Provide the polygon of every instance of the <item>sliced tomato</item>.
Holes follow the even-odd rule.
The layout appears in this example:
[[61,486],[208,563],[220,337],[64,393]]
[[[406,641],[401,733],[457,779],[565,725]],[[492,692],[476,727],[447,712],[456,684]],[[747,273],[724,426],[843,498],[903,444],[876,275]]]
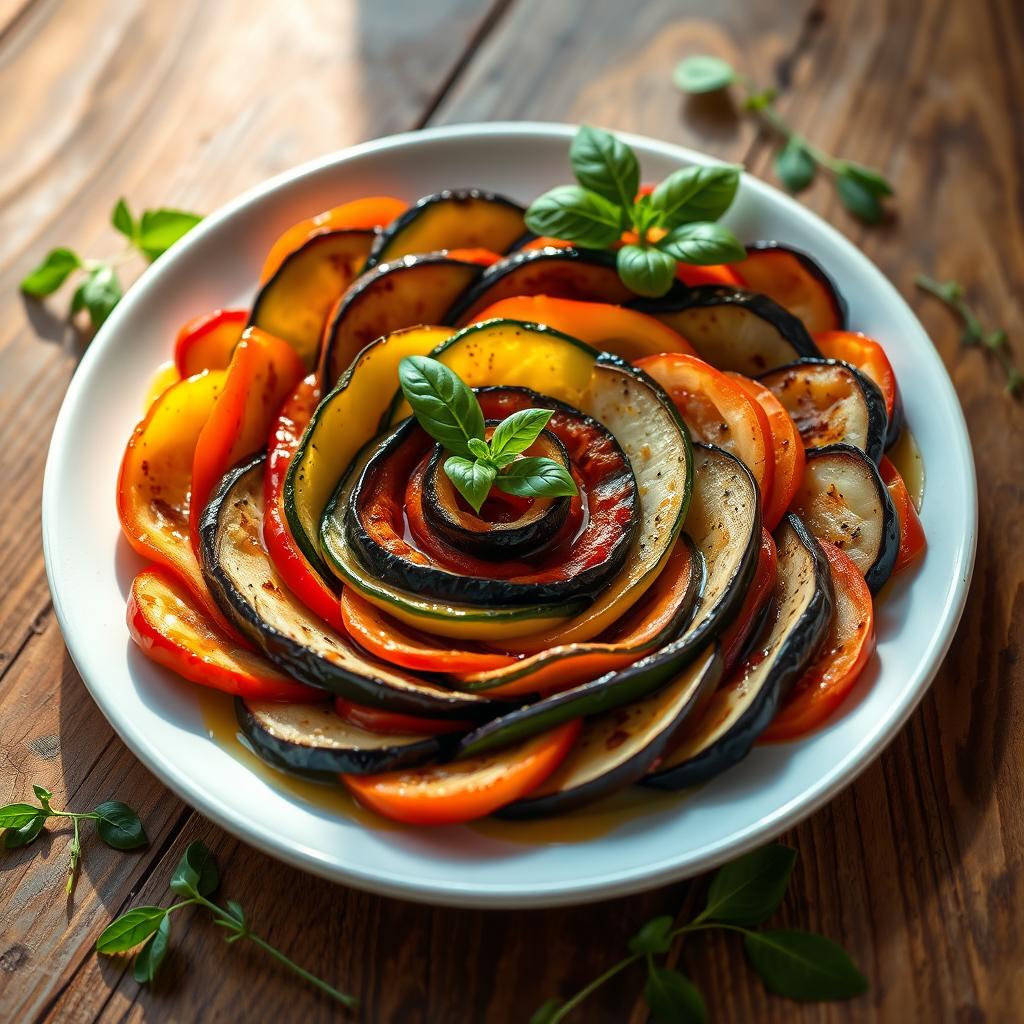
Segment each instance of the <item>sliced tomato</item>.
[[765,414],[771,432],[774,473],[771,489],[762,506],[762,520],[767,530],[773,530],[781,520],[802,482],[805,463],[805,454],[802,440],[796,425],[785,408],[774,394],[764,384],[740,374],[729,371],[728,376],[753,399],[757,402]]
[[693,436],[699,440],[717,445],[740,458],[752,472],[763,497],[771,493],[775,470],[771,428],[764,410],[750,395],[731,378],[696,356],[672,353],[639,359],[636,364],[662,385],[675,403]]
[[900,526],[900,540],[898,553],[893,572],[898,572],[910,564],[920,556],[926,547],[925,533],[910,493],[900,473],[889,459],[883,456],[879,468],[882,479],[886,486],[895,506]]
[[359,802],[387,818],[418,825],[440,825],[464,822],[483,817],[525,796],[548,778],[565,758],[579,733],[581,721],[575,720],[515,745],[467,759],[374,775],[341,775],[342,780]]
[[248,311],[233,309],[218,309],[210,313],[197,317],[187,322],[180,330],[177,336],[174,349],[174,361],[182,378],[194,375],[205,370],[225,370],[248,320]]
[[502,259],[501,255],[485,248],[457,248],[446,251],[449,258],[463,262],[473,263],[484,267],[492,265]]
[[267,445],[268,453],[264,482],[263,540],[269,557],[289,590],[309,608],[335,630],[345,633],[337,595],[311,566],[292,536],[282,505],[284,484],[288,466],[321,396],[315,373],[302,379],[284,403],[271,429]]
[[740,286],[741,282],[731,265],[716,265],[700,266],[681,263],[677,265],[676,276],[682,283],[692,287],[709,284],[716,285]]
[[287,230],[275,241],[266,258],[260,277],[261,283],[266,282],[276,271],[288,256],[315,235],[337,230],[363,230],[386,226],[407,208],[407,204],[393,197],[383,196],[371,196],[352,201],[300,221]]
[[571,248],[573,244],[568,241],[549,236],[538,236],[521,246],[518,251],[528,251],[550,247],[557,248]]
[[495,318],[507,318],[546,325],[587,343],[600,350],[607,350],[632,362],[644,356],[668,352],[696,353],[690,344],[677,332],[653,317],[616,305],[542,296],[519,296],[502,299],[488,307],[473,319],[473,323]]
[[793,689],[783,706],[761,738],[765,741],[790,740],[805,734],[825,722],[848,694],[868,661],[875,647],[874,613],[871,593],[860,572],[850,557],[832,544],[822,544],[822,549],[828,560],[832,576],[835,598],[835,610],[820,654]]
[[473,723],[448,719],[433,719],[396,713],[356,704],[339,697],[335,702],[335,707],[339,716],[351,723],[369,731],[384,734],[419,735],[440,735],[450,733],[467,731],[473,727]]
[[190,513],[190,534],[194,548],[198,551],[199,534],[198,523],[204,507],[226,471],[245,457],[263,449],[283,402],[307,372],[292,345],[254,327],[246,328],[233,354],[224,378],[224,385],[196,442],[192,471]]
[[764,294],[802,320],[810,333],[839,330],[844,326],[844,312],[841,299],[823,271],[808,256],[781,246],[769,245],[762,248],[749,249],[746,259],[731,265],[741,284],[752,291]]
[[132,584],[127,607],[127,623],[131,637],[146,656],[192,682],[238,696],[267,700],[306,702],[324,699],[327,694],[295,682],[259,655],[234,643],[216,628],[188,590],[163,569],[150,568],[138,574]]
[[824,356],[849,363],[864,372],[880,389],[885,400],[888,417],[891,423],[897,406],[898,392],[896,376],[882,346],[876,341],[859,332],[843,331],[825,331],[814,334],[814,341]]
[[739,614],[723,635],[720,642],[724,663],[723,674],[728,678],[732,669],[738,665],[748,645],[761,623],[763,615],[774,593],[777,576],[777,551],[772,535],[762,527],[762,538],[755,574],[746,594]]

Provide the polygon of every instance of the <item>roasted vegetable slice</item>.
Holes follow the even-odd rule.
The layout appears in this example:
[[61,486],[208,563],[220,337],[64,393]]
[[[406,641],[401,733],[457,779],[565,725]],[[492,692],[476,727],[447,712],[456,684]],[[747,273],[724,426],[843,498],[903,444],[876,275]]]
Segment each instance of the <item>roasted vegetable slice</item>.
[[725,684],[716,691],[699,717],[687,724],[673,749],[653,774],[643,780],[644,784],[667,789],[678,789],[705,781],[741,761],[774,716],[782,698],[815,656],[825,637],[834,602],[828,564],[820,546],[796,516],[788,516],[776,533],[778,561],[774,619],[764,643]]
[[833,544],[846,552],[861,571],[872,593],[876,593],[891,575],[899,550],[900,532],[899,521],[888,491],[875,466],[859,448],[844,443],[823,448],[809,450],[802,484],[792,506],[818,540]]
[[777,578],[777,552],[773,536],[762,526],[762,537],[756,570],[739,612],[736,617],[720,638],[720,645],[723,661],[723,670],[728,673],[747,656],[750,647],[760,635],[761,629],[769,612]]
[[876,385],[852,365],[831,360],[802,360],[764,375],[761,380],[781,402],[797,426],[805,447],[811,448],[844,442],[858,447],[877,463],[883,452],[886,440],[887,420],[884,398]]
[[918,513],[906,484],[898,470],[884,455],[879,466],[880,475],[889,493],[898,516],[900,531],[899,551],[893,567],[893,573],[899,572],[919,557],[926,547],[926,538]]
[[681,295],[671,293],[664,298],[635,300],[629,305],[661,320],[685,337],[696,350],[700,357],[722,371],[736,371],[753,377],[799,358],[821,356],[807,331],[800,320],[766,296],[722,286],[705,285],[690,289]]
[[248,312],[244,310],[220,309],[192,319],[181,328],[175,342],[174,361],[182,379],[209,370],[222,370],[227,368],[233,351],[240,339],[248,319]]

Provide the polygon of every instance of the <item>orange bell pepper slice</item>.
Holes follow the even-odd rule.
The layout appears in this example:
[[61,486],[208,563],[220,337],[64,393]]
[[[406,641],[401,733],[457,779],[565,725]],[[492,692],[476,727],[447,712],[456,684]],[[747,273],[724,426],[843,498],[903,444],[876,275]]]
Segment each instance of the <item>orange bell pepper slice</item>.
[[260,699],[305,702],[324,699],[324,693],[298,683],[286,676],[260,656],[235,644],[213,626],[192,594],[163,569],[151,567],[135,576],[129,596],[126,618],[131,637],[146,656],[192,682],[238,696]]
[[881,477],[887,488],[895,506],[900,526],[900,537],[899,548],[893,572],[898,572],[905,568],[920,556],[927,546],[925,533],[915,506],[906,484],[894,464],[883,455],[879,468]]
[[264,448],[283,401],[306,374],[305,367],[291,345],[257,328],[246,328],[233,354],[224,378],[224,384],[196,441],[192,470],[190,514],[190,536],[194,548],[198,553],[199,519],[206,504],[227,470],[244,458]]
[[878,342],[859,332],[845,331],[823,331],[813,335],[815,343],[824,356],[850,363],[868,376],[880,388],[886,403],[887,413],[891,422],[895,411],[898,394],[896,376],[883,348]]
[[417,825],[438,825],[460,823],[483,817],[525,796],[544,782],[557,768],[569,752],[580,730],[581,720],[575,720],[516,745],[463,760],[374,775],[342,775],[341,779],[361,804],[390,819]]
[[260,276],[260,284],[266,282],[276,271],[288,256],[315,235],[337,230],[348,230],[371,229],[387,225],[407,208],[407,204],[397,198],[386,196],[371,196],[352,201],[300,221],[285,231],[273,244],[265,260]]
[[220,370],[227,368],[234,350],[240,339],[248,319],[248,311],[233,309],[218,309],[210,313],[194,318],[183,325],[177,336],[174,349],[174,361],[182,378],[188,377],[208,369]]
[[473,723],[448,719],[433,719],[401,714],[356,704],[339,697],[334,701],[337,714],[346,721],[368,731],[384,734],[398,734],[424,736],[468,731],[473,727]]

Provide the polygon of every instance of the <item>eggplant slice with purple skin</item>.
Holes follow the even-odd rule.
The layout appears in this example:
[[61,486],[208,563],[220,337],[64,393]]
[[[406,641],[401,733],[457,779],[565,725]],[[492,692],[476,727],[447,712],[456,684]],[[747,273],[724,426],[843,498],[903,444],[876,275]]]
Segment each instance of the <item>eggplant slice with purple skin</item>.
[[644,785],[666,789],[677,789],[702,783],[728,769],[746,757],[758,736],[768,727],[788,691],[814,659],[826,635],[835,602],[828,563],[819,544],[798,517],[789,514],[775,532],[778,554],[778,573],[774,598],[774,614],[767,632],[755,655],[712,695],[698,717],[687,722],[670,753],[654,772],[642,780]]

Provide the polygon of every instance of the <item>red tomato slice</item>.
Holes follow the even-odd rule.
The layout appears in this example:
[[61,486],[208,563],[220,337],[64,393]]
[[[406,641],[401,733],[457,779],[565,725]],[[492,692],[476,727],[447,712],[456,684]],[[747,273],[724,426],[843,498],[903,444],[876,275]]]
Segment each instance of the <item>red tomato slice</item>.
[[731,265],[741,284],[752,291],[764,294],[802,320],[809,333],[838,330],[843,324],[843,314],[838,297],[832,285],[813,261],[799,253],[780,247],[769,247],[749,251],[746,259]]
[[325,694],[294,681],[257,654],[238,646],[217,630],[196,603],[194,597],[166,571],[153,567],[138,574],[132,584],[127,607],[127,624],[132,638],[146,656],[192,682],[238,696],[258,699],[306,702],[321,700]]
[[248,321],[248,312],[244,310],[218,309],[213,312],[190,320],[180,330],[175,341],[174,360],[182,379],[207,370],[221,370],[227,368],[234,350]]
[[719,446],[740,458],[751,471],[761,491],[762,499],[771,493],[775,470],[771,428],[763,408],[729,377],[697,357],[684,354],[669,353],[637,360],[636,364],[661,384],[672,398],[691,432],[696,439]]
[[814,341],[824,356],[849,363],[866,374],[879,388],[885,398],[887,413],[891,422],[896,406],[898,390],[895,374],[882,346],[876,341],[858,332],[842,331],[825,331],[814,334]]
[[580,730],[581,720],[575,720],[515,745],[463,760],[374,775],[342,775],[341,779],[361,804],[388,818],[415,825],[438,825],[464,822],[480,818],[527,795],[551,775],[569,752]]
[[428,735],[437,735],[455,732],[467,731],[473,727],[474,723],[444,719],[432,719],[406,715],[356,704],[339,697],[335,702],[335,707],[339,716],[353,724],[368,731],[385,734]]
[[492,265],[502,259],[501,255],[485,248],[457,248],[446,251],[449,258],[465,262],[474,263],[486,267]]
[[739,662],[748,643],[762,620],[762,614],[773,596],[777,577],[777,551],[772,535],[762,527],[762,538],[755,575],[745,596],[742,607],[736,619],[725,631],[720,642],[724,661],[723,676],[728,677]]
[[899,572],[919,557],[926,547],[926,537],[918,514],[908,489],[901,475],[891,461],[883,456],[879,468],[881,476],[895,505],[900,525],[900,538],[899,549],[893,572]]
[[874,614],[871,593],[860,572],[849,556],[831,544],[822,544],[822,549],[827,557],[832,575],[836,603],[829,630],[819,656],[795,686],[782,708],[760,739],[767,741],[789,740],[804,735],[827,720],[850,691],[875,648]]
[[679,281],[691,287],[708,284],[739,287],[742,283],[731,265],[715,265],[701,266],[681,263],[677,265],[676,276]]
[[738,373],[730,372],[726,375],[759,404],[766,415],[772,437],[772,449],[775,473],[770,493],[762,505],[762,521],[767,530],[773,530],[781,520],[802,482],[805,463],[805,454],[802,440],[796,425],[785,408],[773,393],[761,383]]

